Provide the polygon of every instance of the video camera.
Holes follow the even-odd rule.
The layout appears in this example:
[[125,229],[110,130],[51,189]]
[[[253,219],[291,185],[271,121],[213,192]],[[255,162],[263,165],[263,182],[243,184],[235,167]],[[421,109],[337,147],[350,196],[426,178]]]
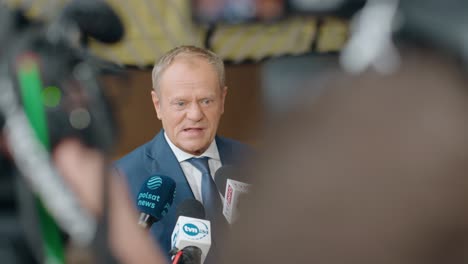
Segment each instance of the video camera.
[[[6,9],[0,10],[0,41],[2,48],[0,52],[1,77],[4,83],[7,79],[13,87],[16,100],[27,111],[27,107],[42,109],[46,123],[47,135],[51,148],[63,138],[72,136],[77,137],[89,145],[100,149],[107,150],[112,146],[115,135],[115,127],[107,99],[97,79],[98,71],[91,62],[92,58],[82,45],[89,36],[106,43],[118,42],[123,33],[122,25],[116,16],[100,1],[72,1],[55,20],[46,24],[42,22],[28,20],[20,10],[13,11]],[[5,120],[9,110],[3,102],[2,107],[2,116]],[[7,98],[7,89],[4,85],[0,89],[1,98]],[[94,25],[89,24],[92,19]],[[102,14],[97,14],[101,10]]]
[[105,43],[116,43],[123,37],[123,26],[117,15],[103,1],[87,0],[76,0],[69,2],[55,18],[47,22],[27,18],[23,10],[13,10],[0,5],[0,179],[8,178],[12,172],[11,168],[16,168],[31,192],[37,195],[46,210],[73,241],[82,245],[88,245],[95,236],[97,224],[87,211],[83,209],[57,172],[50,159],[50,152],[61,141],[66,138],[76,138],[89,146],[107,153],[112,147],[116,138],[116,127],[108,98],[98,78],[101,70],[95,63],[98,59],[92,56],[85,47],[89,38]]

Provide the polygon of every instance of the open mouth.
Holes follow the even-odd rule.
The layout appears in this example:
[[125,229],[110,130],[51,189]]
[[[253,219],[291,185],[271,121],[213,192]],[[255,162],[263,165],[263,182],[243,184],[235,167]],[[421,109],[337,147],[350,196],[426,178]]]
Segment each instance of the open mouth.
[[194,133],[203,131],[203,128],[186,128],[182,130],[185,132],[194,132]]

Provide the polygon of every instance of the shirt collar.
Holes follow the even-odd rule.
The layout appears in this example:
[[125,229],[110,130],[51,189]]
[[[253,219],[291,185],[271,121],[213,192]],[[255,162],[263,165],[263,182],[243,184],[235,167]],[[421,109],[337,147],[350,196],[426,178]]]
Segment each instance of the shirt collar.
[[220,161],[220,159],[219,152],[217,147],[216,140],[213,140],[208,148],[204,153],[199,156],[196,156],[192,154],[186,152],[174,145],[167,135],[165,131],[164,134],[165,138],[168,143],[168,144],[175,155],[179,163],[187,160],[194,157],[206,157]]

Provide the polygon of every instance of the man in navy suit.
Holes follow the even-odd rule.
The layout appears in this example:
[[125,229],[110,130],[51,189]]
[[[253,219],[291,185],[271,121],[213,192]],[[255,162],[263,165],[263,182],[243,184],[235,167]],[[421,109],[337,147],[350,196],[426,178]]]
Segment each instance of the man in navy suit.
[[[225,82],[223,61],[213,52],[193,46],[181,46],[166,53],[155,65],[152,74],[153,89],[151,95],[158,119],[162,121],[163,129],[150,141],[139,147],[118,161],[117,166],[126,176],[131,194],[135,199],[141,186],[151,175],[160,174],[172,177],[176,183],[176,193],[173,204],[168,213],[162,220],[152,226],[151,233],[158,240],[163,251],[167,253],[170,249],[170,237],[177,220],[175,214],[178,204],[187,199],[196,199],[203,203],[206,209],[208,201],[204,201],[207,184],[203,175],[208,174],[213,177],[217,169],[226,164],[238,164],[250,151],[247,146],[239,142],[216,135],[219,122],[224,110],[224,105],[227,89]],[[202,157],[207,168],[204,173],[192,160]],[[221,195],[216,191],[215,203],[222,204]],[[210,179],[212,186],[214,186],[213,178]]]

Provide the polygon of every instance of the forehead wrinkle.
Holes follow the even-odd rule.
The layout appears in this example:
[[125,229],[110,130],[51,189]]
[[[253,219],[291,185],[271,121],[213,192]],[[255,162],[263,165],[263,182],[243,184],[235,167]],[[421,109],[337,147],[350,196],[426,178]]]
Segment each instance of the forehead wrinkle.
[[185,99],[183,100],[193,99],[197,100],[204,99],[209,98],[207,99],[214,98],[217,96],[215,93],[211,93],[198,94],[200,93],[188,94],[187,93],[180,91],[182,92],[171,94],[173,95],[168,96],[168,99],[172,101],[172,100]]
[[195,88],[196,87],[200,87],[201,84],[202,86],[204,82],[202,81],[185,80],[184,80],[178,80],[174,81],[174,84],[176,84],[184,86],[191,86]]

